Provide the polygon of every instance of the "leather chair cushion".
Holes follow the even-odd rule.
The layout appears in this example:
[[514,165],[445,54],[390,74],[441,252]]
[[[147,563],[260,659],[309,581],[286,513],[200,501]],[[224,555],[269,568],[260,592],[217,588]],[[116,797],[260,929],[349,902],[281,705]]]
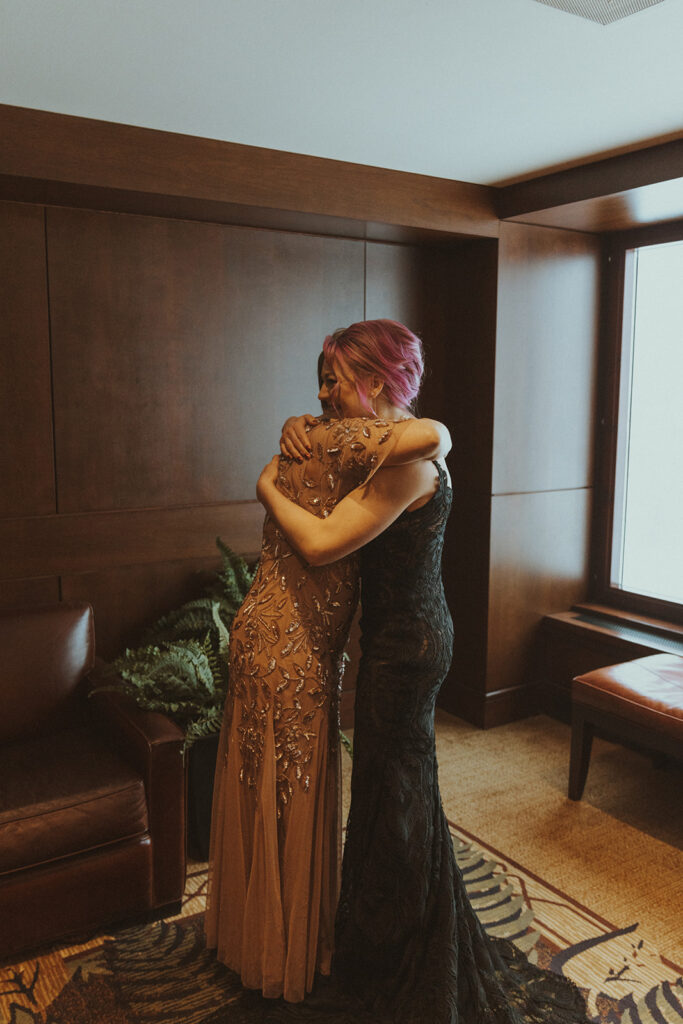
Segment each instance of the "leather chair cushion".
[[658,654],[598,669],[574,678],[571,699],[585,705],[614,714],[683,740],[683,658],[676,655]]
[[53,732],[70,723],[79,683],[93,667],[95,651],[93,616],[90,604],[62,604],[0,613],[0,649],[3,653],[0,668],[0,691],[2,695],[2,712],[0,716],[0,742],[4,743],[44,732]]
[[114,752],[95,729],[81,728],[0,748],[0,874],[26,869],[85,851],[89,851],[148,833],[148,817],[143,779]]

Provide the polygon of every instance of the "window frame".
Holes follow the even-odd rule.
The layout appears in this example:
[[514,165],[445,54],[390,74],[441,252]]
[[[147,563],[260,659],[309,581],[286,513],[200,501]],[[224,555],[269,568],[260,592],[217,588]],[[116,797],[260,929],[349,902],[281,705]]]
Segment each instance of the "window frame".
[[591,601],[620,610],[683,625],[683,604],[624,590],[613,586],[610,581],[612,558],[617,456],[618,420],[619,416],[626,263],[627,250],[645,246],[683,240],[683,219],[677,222],[617,232],[603,237],[602,253],[604,282],[600,334],[602,340],[598,371],[599,377],[596,441],[596,467],[591,554]]

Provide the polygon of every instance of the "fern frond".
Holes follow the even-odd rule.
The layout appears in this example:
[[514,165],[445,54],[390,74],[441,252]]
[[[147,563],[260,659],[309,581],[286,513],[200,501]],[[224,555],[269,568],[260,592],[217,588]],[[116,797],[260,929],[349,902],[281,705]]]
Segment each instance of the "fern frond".
[[175,638],[203,636],[206,631],[213,627],[212,608],[214,602],[211,597],[201,597],[188,602],[164,615],[151,626],[146,629],[141,638],[141,644],[146,645],[157,642],[161,639],[171,640]]
[[217,574],[224,590],[224,596],[231,602],[237,602],[239,608],[254,579],[255,571],[250,570],[244,559],[239,556],[227,545],[223,542],[221,538],[217,536],[216,543],[222,557],[222,570]]
[[[228,653],[231,624],[251,585],[255,572],[218,537],[216,542],[221,555],[222,567],[200,597],[166,613],[144,631],[139,648],[128,649],[107,667],[103,683],[93,693],[114,689],[129,694],[142,709],[165,712],[185,730],[185,750],[200,736],[215,734],[220,730],[228,684]],[[109,677],[118,679],[115,685],[108,685]]]
[[211,614],[212,612],[212,618],[218,632],[219,638],[219,653],[226,656],[229,648],[229,632],[221,618],[219,602],[212,602]]
[[339,736],[343,746],[347,751],[350,757],[353,758],[353,748],[352,743],[348,736],[339,728]]

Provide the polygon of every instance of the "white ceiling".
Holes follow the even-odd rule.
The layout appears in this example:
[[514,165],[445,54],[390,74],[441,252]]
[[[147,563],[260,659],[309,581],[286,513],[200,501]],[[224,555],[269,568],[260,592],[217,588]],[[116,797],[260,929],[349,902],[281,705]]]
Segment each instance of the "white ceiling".
[[657,138],[683,134],[683,0],[666,0],[606,27],[531,0],[63,0],[0,0],[0,102],[487,184],[496,183]]

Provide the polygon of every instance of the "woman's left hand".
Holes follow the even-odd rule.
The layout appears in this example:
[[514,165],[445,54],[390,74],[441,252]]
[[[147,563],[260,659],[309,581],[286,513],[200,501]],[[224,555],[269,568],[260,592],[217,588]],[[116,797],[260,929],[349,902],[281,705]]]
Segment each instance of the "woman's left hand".
[[258,479],[256,491],[258,499],[263,503],[266,491],[269,486],[275,486],[277,482],[279,469],[279,455],[275,455],[263,469]]
[[289,417],[283,426],[280,441],[280,450],[283,455],[301,463],[303,459],[309,459],[312,455],[312,447],[305,428],[319,423],[319,419],[309,414],[299,416]]

